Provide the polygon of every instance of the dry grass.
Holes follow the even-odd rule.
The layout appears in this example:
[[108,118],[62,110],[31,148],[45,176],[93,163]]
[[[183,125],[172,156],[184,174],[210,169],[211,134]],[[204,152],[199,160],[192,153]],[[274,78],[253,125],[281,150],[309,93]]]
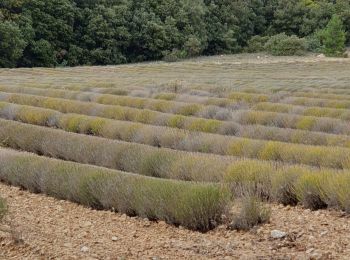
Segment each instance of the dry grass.
[[196,116],[214,119],[220,116],[216,116],[226,112],[226,110],[218,106],[212,106],[208,108],[206,105],[195,103],[190,103],[167,100],[152,99],[113,94],[100,94],[93,92],[86,92],[66,90],[34,88],[28,87],[23,88],[17,87],[10,87],[0,86],[0,90],[9,93],[18,93],[42,96],[56,98],[61,98],[91,102],[108,105],[130,107],[140,109],[147,109],[160,112],[167,113],[177,114],[185,116]]
[[311,106],[324,107],[338,109],[350,109],[350,101],[346,100],[340,100],[324,99],[318,98],[298,97],[290,97],[282,101],[289,104],[307,106]]
[[[41,108],[11,104],[0,102],[0,117],[35,125],[56,127],[71,132],[80,133],[99,136],[107,138],[130,142],[134,142],[159,147],[169,148],[194,152],[211,153],[217,154],[277,161],[310,165],[320,167],[343,168],[349,168],[350,149],[338,147],[330,147],[293,144],[273,141],[253,140],[252,139],[192,132],[169,128],[122,121],[111,120],[98,117],[92,117],[75,114],[65,114],[55,111]],[[204,132],[206,129],[199,129]],[[7,113],[12,110],[11,114]]]
[[113,105],[109,105],[71,100],[38,96],[23,94],[4,94],[0,96],[0,100],[3,101],[25,105],[41,107],[59,111],[63,113],[73,113],[87,115],[97,116],[106,118],[151,124],[176,128],[192,130],[211,133],[230,134],[234,134],[231,129],[236,127],[233,122],[208,119],[158,112],[158,111]]
[[350,128],[348,123],[343,121],[339,119],[327,118],[311,116],[306,116],[294,115],[282,113],[271,112],[257,111],[243,111],[241,112],[237,112],[237,122],[243,124],[259,124],[269,126],[274,126],[282,128],[289,128],[303,130],[322,132],[335,134],[339,134],[350,135]]
[[219,182],[229,163],[235,161],[236,158],[205,154],[199,154],[162,148],[153,147],[135,143],[129,143],[90,136],[69,133],[64,131],[10,121],[0,119],[0,138],[2,145],[51,157],[88,164],[132,172],[155,177],[187,180],[206,181],[210,181]]
[[344,59],[290,58],[269,58],[246,55],[192,59],[176,63],[153,63],[103,67],[83,67],[73,68],[0,70],[0,111],[0,123],[0,139],[2,146],[35,153],[42,157],[2,149],[0,159],[0,176],[9,183],[59,198],[72,200],[95,208],[115,209],[128,214],[162,220],[192,229],[207,230],[217,225],[230,202],[227,198],[232,195],[239,201],[243,198],[241,206],[242,211],[232,224],[239,229],[245,229],[268,220],[268,215],[260,201],[282,203],[286,205],[300,204],[313,210],[328,207],[350,212],[350,132],[349,121],[350,117],[348,60]]
[[332,171],[325,169],[307,169],[302,166],[287,166],[275,165],[259,162],[252,162],[248,163],[240,162],[231,166],[226,175],[225,180],[231,187],[231,189],[236,196],[254,195],[260,198],[270,201],[274,201],[288,205],[294,205],[300,203],[305,207],[314,210],[326,207],[340,209],[349,212],[349,205],[348,200],[350,196],[348,188],[350,184],[350,171]]
[[350,120],[350,110],[346,109],[338,109],[323,107],[314,107],[300,106],[288,104],[276,103],[266,102],[262,102],[253,107],[254,110],[261,111],[265,111],[283,113],[297,114],[300,115],[318,117],[324,117],[335,118],[343,120]]
[[270,217],[271,213],[270,209],[263,204],[260,199],[253,196],[247,196],[241,199],[240,211],[238,214],[234,215],[232,223],[230,224],[230,228],[240,230],[248,230],[257,225],[263,224],[269,222]]
[[19,186],[34,192],[41,192],[59,199],[65,199],[98,209],[108,209],[131,215],[146,217],[153,220],[163,220],[169,223],[182,226],[191,229],[206,231],[214,227],[221,222],[221,215],[225,213],[229,200],[228,193],[218,185],[165,180],[147,177],[80,164],[39,157],[28,153],[22,153],[0,149],[0,179],[14,185]]

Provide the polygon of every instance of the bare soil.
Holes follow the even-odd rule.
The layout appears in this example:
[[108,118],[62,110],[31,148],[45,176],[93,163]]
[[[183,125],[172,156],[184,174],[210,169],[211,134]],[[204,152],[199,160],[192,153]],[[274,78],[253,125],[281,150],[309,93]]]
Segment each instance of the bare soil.
[[[7,222],[11,224],[11,229],[17,232],[13,235],[0,231],[0,259],[7,259],[347,259],[350,254],[350,219],[340,212],[327,210],[314,212],[297,207],[285,207],[277,205],[272,206],[272,214],[271,223],[256,228],[248,232],[229,231],[223,226],[204,234],[169,225],[163,222],[154,222],[106,211],[96,211],[70,202],[58,200],[39,194],[34,194],[0,183],[0,195],[6,199],[10,207],[10,213]],[[277,229],[288,233],[284,239],[273,239],[270,232]],[[23,241],[16,242],[14,238]]]

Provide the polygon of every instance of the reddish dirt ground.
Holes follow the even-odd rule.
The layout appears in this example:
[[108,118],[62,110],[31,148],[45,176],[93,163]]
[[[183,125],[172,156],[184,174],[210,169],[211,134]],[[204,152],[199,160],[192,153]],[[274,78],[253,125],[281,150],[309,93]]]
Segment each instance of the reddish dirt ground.
[[[283,207],[278,205],[272,206],[272,214],[271,223],[256,228],[248,232],[229,231],[223,226],[204,234],[175,227],[162,222],[153,222],[143,219],[129,217],[111,212],[92,210],[70,202],[57,200],[40,194],[34,194],[0,183],[0,195],[7,199],[10,209],[8,221],[16,232],[15,237],[24,241],[16,244],[11,234],[0,231],[0,258],[9,259],[179,259],[347,259],[350,255],[350,219],[344,216],[341,212],[333,211],[318,211],[314,212],[300,208]],[[280,239],[273,239],[270,232],[277,229],[288,233],[287,237]]]

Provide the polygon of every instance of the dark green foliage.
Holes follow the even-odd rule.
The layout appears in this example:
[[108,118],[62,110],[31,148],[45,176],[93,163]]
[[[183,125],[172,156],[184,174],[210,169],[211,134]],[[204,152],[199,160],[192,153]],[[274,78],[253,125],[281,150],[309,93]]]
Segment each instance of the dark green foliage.
[[54,48],[49,41],[42,39],[41,39],[37,41],[32,41],[25,51],[25,56],[23,59],[23,63],[24,63],[30,66],[49,67],[56,65],[55,51]]
[[21,33],[18,26],[14,23],[6,21],[7,22],[0,22],[0,67],[15,67],[19,59],[22,55],[23,50],[25,45],[25,42]]
[[342,57],[345,51],[345,40],[346,42],[345,32],[343,29],[343,25],[341,20],[339,16],[335,15],[334,15],[323,32],[322,35],[324,47],[324,51],[325,55],[329,56]]
[[176,49],[171,50],[173,51],[167,51],[163,52],[163,60],[167,62],[175,62],[180,60],[186,57],[186,53],[187,52]]
[[208,54],[212,54],[226,52],[237,52],[240,47],[238,43],[238,33],[239,29],[237,17],[234,15],[233,10],[235,7],[234,1],[226,0],[212,0],[210,1],[206,1],[208,12],[206,19],[208,38],[208,47],[206,51]]
[[253,36],[248,42],[247,51],[252,53],[257,52],[265,51],[265,45],[269,39],[269,37],[268,36],[264,36],[256,35],[257,36]]
[[185,41],[184,48],[187,56],[192,57],[200,55],[202,51],[202,46],[201,42],[198,38],[194,36],[190,36],[186,42]]
[[337,0],[335,6],[335,13],[338,14],[341,18],[343,22],[345,33],[346,31],[346,35],[347,43],[349,43],[350,41],[350,1],[346,0]]
[[[346,0],[184,0],[86,0],[2,0],[0,4],[0,67],[64,66],[117,64],[149,60],[157,60],[176,61],[183,58],[228,53],[264,51],[264,44],[269,36],[283,33],[301,38],[307,37],[307,50],[318,52],[322,45],[314,36],[316,32],[324,29],[333,15],[337,14],[344,23],[346,42],[350,41],[350,3]],[[298,44],[297,38],[290,38]],[[16,48],[6,48],[10,45]]]
[[271,37],[267,42],[265,46],[265,48],[270,54],[278,56],[279,56],[302,55],[306,50],[307,46],[305,40],[297,37],[298,36],[292,35],[294,36],[288,36],[284,33],[282,33]]
[[321,34],[320,31],[318,31],[313,34],[308,36],[305,38],[306,42],[307,48],[308,51],[317,53],[322,51],[322,46],[320,34]]
[[274,11],[274,16],[269,28],[269,34],[285,33],[288,35],[296,35],[300,37],[304,37],[309,35],[316,31],[316,30],[324,28],[332,15],[335,11],[336,1],[326,0],[279,0],[273,5],[277,8]]

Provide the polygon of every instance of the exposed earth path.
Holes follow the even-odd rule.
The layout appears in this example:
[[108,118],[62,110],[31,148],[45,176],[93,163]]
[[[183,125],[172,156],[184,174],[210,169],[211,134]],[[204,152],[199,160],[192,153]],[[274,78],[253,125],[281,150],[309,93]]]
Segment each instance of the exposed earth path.
[[[92,210],[70,202],[57,200],[40,194],[34,194],[0,183],[0,193],[2,197],[6,198],[10,207],[10,216],[12,228],[21,234],[22,244],[16,244],[9,234],[0,231],[0,258],[7,259],[238,259],[346,259],[350,254],[350,219],[335,211],[318,211],[314,212],[300,208],[273,206],[271,223],[257,228],[249,232],[228,231],[223,226],[205,234],[194,232],[168,225],[163,222],[158,223],[138,218],[134,218],[112,212]],[[278,230],[288,233],[287,237],[280,239],[272,239],[271,230]]]

